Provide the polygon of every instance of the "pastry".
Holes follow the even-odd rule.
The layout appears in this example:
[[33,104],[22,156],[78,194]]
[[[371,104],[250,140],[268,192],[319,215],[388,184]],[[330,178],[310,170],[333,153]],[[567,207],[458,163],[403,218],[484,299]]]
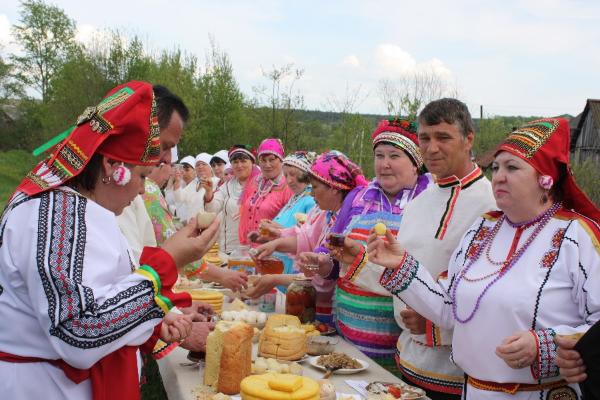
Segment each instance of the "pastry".
[[291,361],[300,359],[306,354],[307,346],[307,336],[304,329],[301,324],[299,319],[295,316],[280,314],[276,314],[269,317],[260,339],[259,344],[259,355],[263,357]]

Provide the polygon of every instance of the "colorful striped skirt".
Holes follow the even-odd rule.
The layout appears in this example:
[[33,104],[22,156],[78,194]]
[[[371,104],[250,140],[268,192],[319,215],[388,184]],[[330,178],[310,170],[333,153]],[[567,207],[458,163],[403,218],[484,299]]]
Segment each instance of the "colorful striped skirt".
[[381,296],[361,289],[345,279],[339,278],[335,294],[335,306],[336,328],[341,335],[369,357],[389,371],[400,376],[394,359],[397,341],[402,329],[397,325],[394,314],[392,297]]

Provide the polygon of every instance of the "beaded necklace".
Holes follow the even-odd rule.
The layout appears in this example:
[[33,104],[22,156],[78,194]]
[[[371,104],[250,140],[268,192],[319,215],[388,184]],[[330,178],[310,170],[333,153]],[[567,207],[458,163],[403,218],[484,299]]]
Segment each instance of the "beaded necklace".
[[294,194],[281,210],[279,211],[279,215],[283,214],[284,213],[293,207],[300,198],[306,195],[310,195],[311,190],[311,186],[307,185],[303,191],[297,194]]
[[[505,220],[512,226],[516,226],[507,219],[505,215],[498,219],[492,230],[476,253],[470,260],[466,267],[459,273],[455,283],[453,286],[450,294],[452,302],[452,310],[455,320],[463,324],[469,322],[474,316],[478,310],[482,299],[489,289],[507,273],[516,263],[525,251],[558,210],[560,209],[562,203],[558,202],[533,220],[519,226],[529,226],[538,223],[535,229],[525,243],[507,260],[495,265],[502,265],[499,269],[494,272],[478,278],[471,278],[465,279],[467,273],[486,248],[486,255],[488,255],[494,238]],[[457,289],[460,282],[464,279],[471,282],[480,281],[495,276],[496,277],[487,284],[477,298],[475,305],[469,316],[464,319],[458,316],[457,295]]]
[[249,200],[250,206],[255,206],[259,199],[265,197],[272,189],[274,187],[278,186],[283,175],[282,174],[272,180],[266,178],[261,175],[257,180],[257,186],[256,191]]

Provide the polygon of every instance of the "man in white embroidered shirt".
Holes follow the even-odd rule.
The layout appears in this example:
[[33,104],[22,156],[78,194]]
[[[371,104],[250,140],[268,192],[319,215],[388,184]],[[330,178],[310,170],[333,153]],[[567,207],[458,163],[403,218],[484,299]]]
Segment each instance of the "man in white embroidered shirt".
[[[443,276],[452,253],[473,221],[483,213],[496,208],[490,183],[478,166],[471,161],[471,150],[475,134],[471,116],[465,104],[455,99],[440,99],[430,103],[420,112],[418,132],[419,146],[427,169],[436,177],[436,185],[432,185],[406,206],[397,239],[406,250],[425,266],[434,278]],[[426,389],[429,397],[433,399],[460,399],[465,374],[451,360],[452,332],[438,327],[430,321],[426,320],[395,297],[394,308],[397,320],[403,331],[398,340],[396,360],[404,378],[411,383]],[[378,282],[383,268],[361,258],[360,249],[350,239],[346,239],[346,246],[342,260],[350,263],[346,276],[355,284],[384,291]]]

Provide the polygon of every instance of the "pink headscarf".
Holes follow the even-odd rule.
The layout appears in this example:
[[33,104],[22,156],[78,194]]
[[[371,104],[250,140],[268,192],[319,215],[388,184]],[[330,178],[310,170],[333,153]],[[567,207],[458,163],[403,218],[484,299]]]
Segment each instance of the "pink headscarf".
[[267,138],[262,141],[258,149],[258,157],[261,157],[263,155],[272,154],[279,158],[283,161],[285,154],[284,148],[283,144],[280,139],[274,138]]
[[349,158],[339,151],[333,150],[319,155],[313,164],[310,171],[310,175],[329,186],[335,189],[342,190],[351,190],[358,186],[365,186],[369,184],[364,176],[359,166],[352,162]]

